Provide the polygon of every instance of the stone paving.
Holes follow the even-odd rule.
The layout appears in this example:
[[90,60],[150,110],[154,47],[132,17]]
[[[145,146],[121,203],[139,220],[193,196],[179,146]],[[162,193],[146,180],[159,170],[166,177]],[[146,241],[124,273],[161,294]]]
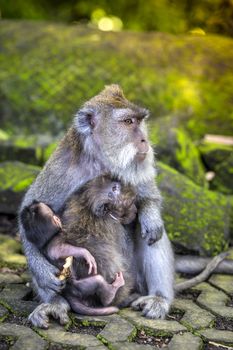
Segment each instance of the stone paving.
[[223,275],[213,275],[208,282],[202,283],[193,289],[177,296],[167,320],[150,320],[143,317],[137,312],[130,309],[123,309],[117,315],[92,317],[70,314],[70,323],[64,327],[60,326],[55,320],[51,320],[51,324],[48,330],[37,329],[32,327],[27,320],[27,315],[36,307],[37,302],[33,301],[33,296],[27,273],[17,274],[9,270],[0,274],[0,349],[27,350],[46,350],[75,349],[102,350],[107,349],[119,350],[143,349],[147,350],[159,348],[172,350],[225,349],[233,349],[233,276]]

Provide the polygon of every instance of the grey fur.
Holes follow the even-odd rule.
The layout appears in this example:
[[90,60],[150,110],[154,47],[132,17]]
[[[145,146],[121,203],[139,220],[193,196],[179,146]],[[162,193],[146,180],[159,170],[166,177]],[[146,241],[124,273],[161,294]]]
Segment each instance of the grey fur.
[[[122,90],[116,85],[111,85],[85,104],[83,109],[81,126],[77,122],[80,112],[76,117],[75,122],[26,194],[20,210],[30,204],[34,199],[50,204],[55,212],[60,210],[69,196],[77,189],[89,180],[106,172],[118,177],[123,183],[131,184],[137,188],[140,209],[139,214],[139,221],[142,229],[137,231],[138,239],[137,253],[142,266],[138,266],[138,287],[145,296],[140,298],[140,308],[143,308],[143,314],[150,318],[163,318],[169,307],[173,297],[173,254],[163,226],[160,211],[161,197],[154,180],[155,174],[153,152],[151,146],[144,161],[136,164],[133,155],[135,151],[135,146],[132,142],[132,136],[124,132],[117,132],[119,123],[117,119],[122,117],[123,109],[127,115],[138,115],[145,117],[148,112],[125,99]],[[36,282],[36,288],[43,302],[52,303],[51,312],[58,304],[57,312],[67,309],[67,303],[59,297],[58,302],[55,297],[62,287],[61,283],[55,275],[58,271],[41,254],[36,247],[27,240],[21,225],[19,221],[20,231],[29,268]],[[41,305],[38,311],[38,323],[36,309],[30,317],[35,325],[39,324],[43,326],[41,319]],[[85,126],[85,107],[92,115],[94,128]],[[128,152],[124,152],[125,160],[118,152],[125,147]],[[146,132],[144,120],[141,126],[141,132]],[[46,316],[50,311],[47,304],[44,327],[46,327]],[[120,109],[120,116],[116,113]],[[77,128],[81,127],[80,134]],[[64,303],[64,309],[60,306]]]

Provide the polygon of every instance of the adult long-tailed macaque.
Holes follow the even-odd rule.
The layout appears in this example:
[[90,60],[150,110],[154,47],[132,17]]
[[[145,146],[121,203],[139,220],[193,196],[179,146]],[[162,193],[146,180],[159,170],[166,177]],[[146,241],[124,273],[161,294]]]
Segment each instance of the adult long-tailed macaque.
[[[123,224],[128,224],[135,219],[137,211],[135,203],[135,194],[132,188],[124,185],[117,181],[113,181],[109,176],[100,176],[89,181],[70,197],[66,203],[60,219],[48,206],[41,202],[35,202],[23,209],[21,216],[23,226],[30,241],[35,236],[39,236],[43,230],[60,231],[42,250],[50,261],[60,269],[64,263],[64,258],[75,253],[77,258],[83,258],[87,264],[77,264],[76,258],[71,269],[71,277],[62,293],[68,301],[73,311],[84,314],[93,315],[107,315],[118,311],[118,308],[110,305],[118,306],[128,298],[132,300],[132,294],[135,282],[133,251],[133,236],[124,228]],[[98,268],[98,275],[96,275],[96,261]]]
[[[147,138],[145,120],[148,116],[148,111],[128,101],[119,86],[113,85],[107,87],[99,94],[85,103],[78,112],[71,127],[35,181],[29,189],[24,198],[19,215],[24,207],[29,205],[35,200],[47,203],[56,213],[61,209],[68,197],[89,180],[104,173],[108,173],[117,178],[124,184],[132,185],[136,188],[138,212],[138,231],[131,234],[137,234],[137,240],[135,250],[137,264],[136,279],[138,289],[143,296],[134,302],[133,307],[141,309],[144,316],[151,318],[163,318],[168,311],[173,298],[173,272],[174,264],[172,250],[164,228],[160,212],[161,197],[155,182],[155,174],[153,152]],[[32,274],[35,287],[39,296],[44,303],[35,310],[31,319],[36,326],[42,326],[47,313],[51,313],[60,319],[61,324],[68,321],[67,312],[70,308],[67,302],[59,293],[62,287],[62,282],[57,278],[58,270],[43,256],[35,245],[27,239],[19,219],[20,231],[29,268]],[[51,238],[49,232],[44,232],[43,243]]]

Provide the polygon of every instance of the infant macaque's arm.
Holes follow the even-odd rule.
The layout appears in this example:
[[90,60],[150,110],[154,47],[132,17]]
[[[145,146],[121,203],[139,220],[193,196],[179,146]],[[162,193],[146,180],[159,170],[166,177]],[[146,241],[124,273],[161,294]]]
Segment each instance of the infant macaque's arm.
[[86,262],[89,267],[88,272],[88,274],[97,274],[97,265],[95,259],[87,249],[79,247],[74,246],[64,242],[62,236],[61,232],[60,234],[53,238],[49,243],[46,248],[46,253],[49,257],[49,258],[53,260],[64,259],[70,256],[72,256],[76,258],[83,258]]
[[[84,248],[76,247],[64,242],[64,240],[62,237],[62,224],[60,219],[48,205],[42,202],[34,202],[29,206],[24,208],[23,213],[23,218],[22,223],[25,229],[28,234],[28,239],[32,242],[43,252],[52,260],[64,259],[70,256],[74,256],[76,258],[84,258],[89,267],[88,274],[97,274],[97,267],[96,262],[93,256]],[[46,246],[48,240],[48,236],[50,240]]]

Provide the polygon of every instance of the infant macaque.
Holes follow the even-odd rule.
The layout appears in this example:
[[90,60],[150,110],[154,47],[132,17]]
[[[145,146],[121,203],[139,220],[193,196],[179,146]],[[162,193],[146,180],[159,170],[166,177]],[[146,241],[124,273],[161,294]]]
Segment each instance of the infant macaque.
[[[113,301],[119,288],[125,285],[125,282],[121,268],[122,264],[114,264],[114,273],[111,268],[111,277],[106,281],[102,274],[97,274],[97,267],[96,260],[93,255],[101,256],[108,254],[109,260],[113,260],[114,248],[109,252],[109,238],[112,239],[112,229],[125,233],[122,224],[128,224],[135,218],[136,214],[135,197],[132,191],[127,190],[127,196],[122,196],[121,186],[119,182],[113,181],[106,177],[102,176],[98,178],[90,181],[80,190],[68,199],[64,212],[60,217],[66,222],[63,229],[61,220],[53,211],[49,206],[41,202],[34,202],[28,207],[25,208],[22,214],[25,231],[29,234],[27,238],[37,245],[53,264],[61,269],[65,258],[72,255],[75,259],[75,263],[72,265],[71,273],[63,293],[66,298],[75,312],[89,315],[107,315],[118,311],[118,308],[114,306],[109,306]],[[43,232],[49,233],[51,238],[48,244],[43,247]],[[77,264],[80,260],[85,261],[87,268],[82,264]],[[99,234],[99,245],[94,243]],[[93,235],[94,240],[90,240],[90,234]],[[90,253],[89,246],[92,250],[92,254]],[[100,267],[103,263],[100,259]],[[104,269],[108,269],[107,265]]]

